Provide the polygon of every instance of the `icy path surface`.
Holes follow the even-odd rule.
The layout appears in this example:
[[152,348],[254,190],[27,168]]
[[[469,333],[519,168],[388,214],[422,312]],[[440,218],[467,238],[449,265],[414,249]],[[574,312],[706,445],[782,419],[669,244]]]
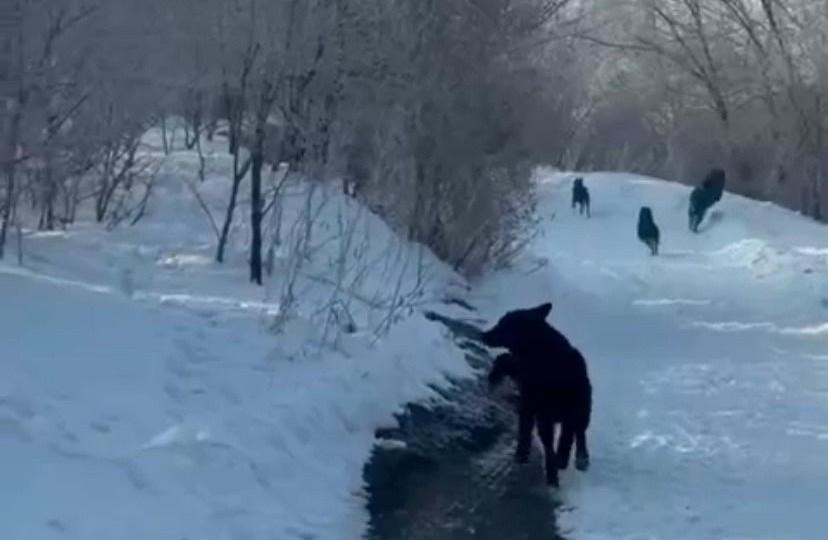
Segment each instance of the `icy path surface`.
[[[516,269],[490,278],[478,288],[474,301],[486,305],[492,318],[505,309],[553,300],[552,320],[587,356],[595,389],[595,407],[590,441],[594,464],[586,476],[570,471],[562,477],[562,509],[558,521],[565,536],[580,540],[686,539],[819,540],[828,534],[825,510],[828,499],[828,228],[784,210],[726,194],[697,236],[687,232],[687,188],[650,179],[617,174],[590,174],[584,178],[592,196],[592,220],[575,215],[569,207],[571,175],[549,173],[540,184],[542,231]],[[635,236],[638,208],[650,205],[662,234],[661,255],[653,258]]]

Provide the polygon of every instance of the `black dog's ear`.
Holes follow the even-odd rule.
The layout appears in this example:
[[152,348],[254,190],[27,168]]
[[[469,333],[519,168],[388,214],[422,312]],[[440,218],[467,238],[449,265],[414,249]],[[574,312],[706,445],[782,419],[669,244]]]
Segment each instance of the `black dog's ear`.
[[541,320],[545,321],[552,309],[552,302],[548,302],[535,307],[530,310],[532,317]]

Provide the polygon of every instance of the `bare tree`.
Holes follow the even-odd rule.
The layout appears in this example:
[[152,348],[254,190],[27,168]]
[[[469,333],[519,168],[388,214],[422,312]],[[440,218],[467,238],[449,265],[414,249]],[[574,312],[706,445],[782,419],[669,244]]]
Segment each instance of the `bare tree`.
[[[826,92],[819,75],[825,64],[824,47],[826,15],[811,3],[794,0],[749,1],[745,0],[637,0],[615,5],[610,14],[597,9],[589,17],[594,23],[576,36],[587,46],[594,47],[603,62],[592,74],[592,112],[586,120],[590,151],[581,165],[589,167],[620,167],[695,182],[713,165],[727,167],[730,188],[747,195],[774,200],[814,215],[820,212],[809,203],[815,197],[825,201],[820,172],[824,167],[824,119],[821,112]],[[621,146],[624,162],[618,162],[610,148]]]
[[498,243],[501,234],[508,235],[509,220],[499,218],[516,208],[495,203],[494,196],[517,203],[526,200],[518,194],[529,190],[530,166],[555,151],[555,143],[541,144],[534,136],[546,125],[565,121],[567,116],[559,111],[568,101],[550,98],[542,88],[551,83],[549,62],[561,59],[549,53],[552,41],[544,38],[570,20],[570,2],[503,0],[467,2],[397,2],[362,10],[362,4],[340,6],[336,43],[345,59],[341,77],[344,89],[338,106],[337,147],[345,154],[341,161],[347,165],[346,189],[358,185],[360,197],[413,240],[422,243],[463,271],[475,272],[483,267],[490,251],[488,242]]
[[[239,0],[183,0],[179,2],[120,0],[90,5],[89,0],[69,0],[57,6],[43,0],[15,0],[25,11],[19,34],[25,54],[17,60],[20,84],[8,95],[13,113],[4,126],[4,222],[0,246],[19,191],[32,200],[45,228],[74,218],[78,204],[91,198],[98,220],[110,224],[144,214],[152,184],[140,158],[140,140],[150,124],[161,128],[164,152],[178,152],[173,139],[183,117],[184,147],[201,151],[201,137],[226,134],[233,163],[223,218],[213,225],[217,232],[216,261],[224,261],[240,200],[243,180],[250,177],[250,215],[249,280],[262,284],[263,246],[270,245],[262,222],[269,208],[280,208],[281,191],[266,187],[264,166],[286,164],[285,176],[323,183],[333,178],[412,240],[426,245],[461,271],[474,272],[509,254],[525,235],[525,219],[532,207],[530,175],[534,164],[544,160],[559,162],[573,153],[569,138],[588,139],[584,118],[596,107],[581,95],[589,76],[570,34],[584,17],[579,3],[568,0],[394,0],[379,4],[370,0]],[[21,190],[14,173],[19,160],[28,161],[31,179]],[[70,31],[83,24],[85,33]]]
[[5,179],[5,192],[0,219],[0,256],[5,245],[9,223],[13,213],[18,185],[16,175],[18,166],[37,154],[41,172],[38,176],[42,227],[53,228],[56,222],[55,205],[60,179],[57,160],[62,157],[58,139],[89,96],[88,86],[80,83],[79,73],[83,66],[82,48],[73,34],[79,26],[87,23],[98,11],[98,5],[72,1],[57,5],[39,0],[16,0],[4,5],[3,19],[12,21],[5,48],[7,77],[10,84],[4,89],[9,118],[5,124],[2,160]]
[[[242,157],[243,148],[240,143],[243,134],[244,122],[244,115],[246,111],[251,74],[256,65],[261,46],[256,40],[254,29],[256,14],[253,8],[256,0],[251,0],[249,11],[241,15],[243,20],[227,19],[221,18],[218,23],[219,34],[223,56],[221,61],[222,79],[222,93],[228,116],[228,131],[229,149],[233,157],[232,185],[227,208],[219,237],[216,258],[219,263],[224,261],[226,246],[236,207],[239,189],[242,181],[250,169],[252,162],[252,156]],[[230,43],[230,32],[245,31],[246,41],[241,51],[233,50]],[[235,23],[234,27],[228,29],[227,20]],[[239,24],[243,25],[239,31],[235,26]]]

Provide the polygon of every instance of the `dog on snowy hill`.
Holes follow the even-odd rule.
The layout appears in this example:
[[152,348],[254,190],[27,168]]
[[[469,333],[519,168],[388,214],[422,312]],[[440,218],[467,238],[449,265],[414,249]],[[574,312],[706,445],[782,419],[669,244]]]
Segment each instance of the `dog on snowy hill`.
[[587,217],[590,218],[590,195],[588,190],[583,183],[583,178],[579,177],[574,180],[572,187],[572,208],[574,209],[577,204],[580,214],[582,215],[586,212]]
[[[533,308],[509,311],[490,329],[481,333],[481,340],[487,347],[508,349],[508,353],[500,354],[495,360],[488,376],[489,383],[493,388],[509,377],[517,384],[519,392],[518,417],[518,432],[515,460],[520,464],[528,461],[535,425],[543,446],[546,480],[549,485],[558,486],[558,469],[567,469],[572,446],[574,441],[576,454],[575,467],[584,472],[590,463],[586,440],[586,432],[590,422],[592,403],[592,389],[584,357],[562,334],[545,321],[553,306],[550,302]],[[554,445],[555,426],[561,424],[561,434],[556,452]]]
[[640,209],[637,228],[637,235],[640,241],[649,247],[653,256],[657,255],[660,241],[660,231],[654,221],[652,210],[645,206]]
[[724,170],[717,168],[713,168],[707,175],[700,186],[695,187],[691,192],[688,212],[689,222],[689,227],[692,232],[697,233],[707,211],[721,199],[724,189],[726,179]]

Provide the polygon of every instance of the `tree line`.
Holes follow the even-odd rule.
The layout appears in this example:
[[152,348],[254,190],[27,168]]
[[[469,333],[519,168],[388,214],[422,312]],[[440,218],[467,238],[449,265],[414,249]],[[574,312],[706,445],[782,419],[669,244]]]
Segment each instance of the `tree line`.
[[470,274],[509,258],[526,239],[526,221],[532,213],[531,174],[538,163],[578,169],[626,169],[694,183],[713,165],[727,169],[729,187],[750,196],[774,201],[824,220],[828,198],[825,149],[826,15],[813,1],[789,0],[211,0],[1,0],[0,19],[0,256],[7,247],[10,229],[26,226],[52,230],[73,223],[80,205],[91,205],[96,219],[109,226],[138,221],[152,197],[152,164],[140,158],[140,138],[151,127],[165,131],[171,118],[184,119],[184,145],[198,151],[203,139],[224,138],[234,165],[225,213],[216,222],[216,259],[222,262],[240,199],[250,206],[250,279],[262,281],[262,220],[279,193],[263,189],[263,169],[285,162],[290,172],[321,182],[335,181],[411,240],[425,245],[459,270]]

